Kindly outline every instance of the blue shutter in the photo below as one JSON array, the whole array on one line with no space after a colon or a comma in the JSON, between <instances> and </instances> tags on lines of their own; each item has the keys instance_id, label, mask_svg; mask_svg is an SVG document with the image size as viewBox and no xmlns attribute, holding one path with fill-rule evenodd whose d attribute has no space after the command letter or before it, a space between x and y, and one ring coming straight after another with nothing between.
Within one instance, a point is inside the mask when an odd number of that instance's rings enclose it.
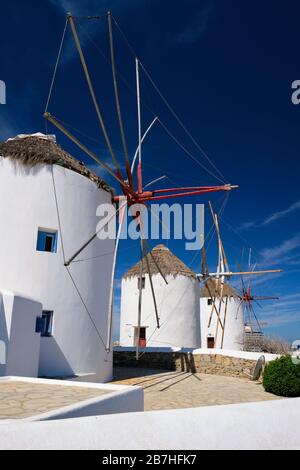
<instances>
[{"instance_id":1,"label":"blue shutter","mask_svg":"<svg viewBox=\"0 0 300 470\"><path fill-rule=\"evenodd\" d=\"M36 250L39 251L45 252L46 250L46 238L49 237L52 239L52 247L51 252L56 254L57 250L57 246L58 234L57 232L49 232L41 230L39 230L38 233Z\"/></svg>"}]
</instances>

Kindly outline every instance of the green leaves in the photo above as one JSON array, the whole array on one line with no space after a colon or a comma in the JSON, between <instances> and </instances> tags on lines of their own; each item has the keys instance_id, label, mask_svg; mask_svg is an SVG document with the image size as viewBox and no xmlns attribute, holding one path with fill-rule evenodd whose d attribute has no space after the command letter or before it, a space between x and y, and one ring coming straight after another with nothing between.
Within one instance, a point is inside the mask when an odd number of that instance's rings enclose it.
<instances>
[{"instance_id":1,"label":"green leaves","mask_svg":"<svg viewBox=\"0 0 300 470\"><path fill-rule=\"evenodd\" d=\"M285 356L273 361L266 366L263 379L263 385L266 391L273 394L284 397L300 397L300 364L294 364L292 360L291 356Z\"/></svg>"}]
</instances>

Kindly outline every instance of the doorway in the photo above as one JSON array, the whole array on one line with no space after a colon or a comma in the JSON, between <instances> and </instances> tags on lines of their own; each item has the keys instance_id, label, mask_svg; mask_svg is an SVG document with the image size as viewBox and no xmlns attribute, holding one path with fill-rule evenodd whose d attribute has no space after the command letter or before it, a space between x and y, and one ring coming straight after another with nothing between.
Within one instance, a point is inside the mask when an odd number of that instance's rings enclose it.
<instances>
[{"instance_id":1,"label":"doorway","mask_svg":"<svg viewBox=\"0 0 300 470\"><path fill-rule=\"evenodd\" d=\"M207 348L210 349L214 349L215 347L215 341L214 337L208 337L207 340Z\"/></svg>"},{"instance_id":2,"label":"doorway","mask_svg":"<svg viewBox=\"0 0 300 470\"><path fill-rule=\"evenodd\" d=\"M138 336L138 327L135 327L134 338L134 344L135 348L137 345L141 348L145 348L147 344L146 335L146 327L140 327L140 333Z\"/></svg>"}]
</instances>

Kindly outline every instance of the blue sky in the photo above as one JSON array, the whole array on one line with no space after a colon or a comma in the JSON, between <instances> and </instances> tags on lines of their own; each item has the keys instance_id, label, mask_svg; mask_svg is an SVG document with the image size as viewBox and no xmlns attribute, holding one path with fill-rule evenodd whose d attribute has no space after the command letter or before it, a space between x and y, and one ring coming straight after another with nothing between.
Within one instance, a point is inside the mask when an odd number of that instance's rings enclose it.
<instances>
[{"instance_id":1,"label":"blue sky","mask_svg":"<svg viewBox=\"0 0 300 470\"><path fill-rule=\"evenodd\" d=\"M231 195L221 222L223 239L232 270L242 261L242 250L246 253L251 245L257 266L284 268L284 274L256 279L253 283L257 295L279 295L282 300L257 311L261 320L267 323L266 332L292 340L300 336L300 242L299 139L300 107L291 103L291 83L300 78L299 45L300 36L299 23L300 4L295 0L256 0L239 2L235 0L164 0L101 0L43 0L15 1L1 3L0 48L1 52L0 79L7 83L7 106L0 106L0 138L4 139L18 133L45 132L43 115L64 23L65 12L71 10L76 16L101 15L110 9L144 65L190 131L228 181L241 187ZM105 160L109 158L103 143L75 50L68 32L49 109L62 120L87 135L81 139ZM158 125L153 130L144 148L145 180L165 175L177 184L194 185L218 184L217 180L190 159ZM81 19L78 26L80 36L92 73L112 141L119 159L123 159L114 108L110 68L104 58L109 55L106 18L98 22ZM137 138L133 57L119 34L115 31L116 55L119 73L124 80L119 85L130 154L134 154ZM215 171L178 125L151 86L146 76L142 74L143 122L144 129L153 117L148 108L159 115L176 137L211 173ZM123 241L121 245L117 274L118 284L123 272L138 260L138 249L135 244ZM184 252L184 242L169 242L170 248L196 271L200 266L200 254ZM88 162L65 138L59 135L58 142L75 156ZM209 248L209 264L213 269L217 261L214 239ZM211 197L216 209L223 203L223 196ZM207 211L206 224L208 232L211 221ZM190 200L207 203L207 197ZM117 307L120 293L116 293ZM169 179L162 186L171 184Z\"/></svg>"}]
</instances>

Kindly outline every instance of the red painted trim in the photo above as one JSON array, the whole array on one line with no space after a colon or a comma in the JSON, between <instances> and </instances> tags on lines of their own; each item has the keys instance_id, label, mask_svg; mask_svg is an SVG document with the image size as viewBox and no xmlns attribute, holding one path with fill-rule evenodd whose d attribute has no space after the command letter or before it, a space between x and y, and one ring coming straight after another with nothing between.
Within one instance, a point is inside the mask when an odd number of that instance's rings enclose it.
<instances>
[{"instance_id":1,"label":"red painted trim","mask_svg":"<svg viewBox=\"0 0 300 470\"><path fill-rule=\"evenodd\" d=\"M154 190L153 193L157 194L170 192L187 191L207 190L215 189L216 188L220 188L220 186L215 187L217 186L199 187L183 187L166 189ZM227 186L222 186L222 187L225 191L227 188Z\"/></svg>"},{"instance_id":2,"label":"red painted trim","mask_svg":"<svg viewBox=\"0 0 300 470\"><path fill-rule=\"evenodd\" d=\"M186 192L170 194L166 194L155 196L159 191L149 191L138 193L130 191L130 188L124 188L124 194L128 196L132 203L142 203L149 202L157 200L162 200L172 198L185 197L205 194L224 191L228 191L227 186L219 186L214 187L208 187L198 188L194 191L188 190L194 188L187 188ZM116 196L114 199L115 202L118 202L122 196ZM167 192L171 192L174 190L171 189L167 190L161 190Z\"/></svg>"},{"instance_id":3,"label":"red painted trim","mask_svg":"<svg viewBox=\"0 0 300 470\"><path fill-rule=\"evenodd\" d=\"M159 196L143 197L143 193L139 198L139 202L153 201L158 200L162 200L172 198L185 197L189 196L193 196L210 193L224 191L224 187L216 187L212 189L205 189L194 191L182 193L166 195Z\"/></svg>"},{"instance_id":4,"label":"red painted trim","mask_svg":"<svg viewBox=\"0 0 300 470\"><path fill-rule=\"evenodd\" d=\"M126 170L129 184L130 188L134 191L134 187L133 176L131 172L130 164L127 161L126 163Z\"/></svg>"},{"instance_id":5,"label":"red painted trim","mask_svg":"<svg viewBox=\"0 0 300 470\"><path fill-rule=\"evenodd\" d=\"M140 162L138 165L137 173L138 187L138 192L140 196L143 192L142 177L142 165Z\"/></svg>"}]
</instances>

